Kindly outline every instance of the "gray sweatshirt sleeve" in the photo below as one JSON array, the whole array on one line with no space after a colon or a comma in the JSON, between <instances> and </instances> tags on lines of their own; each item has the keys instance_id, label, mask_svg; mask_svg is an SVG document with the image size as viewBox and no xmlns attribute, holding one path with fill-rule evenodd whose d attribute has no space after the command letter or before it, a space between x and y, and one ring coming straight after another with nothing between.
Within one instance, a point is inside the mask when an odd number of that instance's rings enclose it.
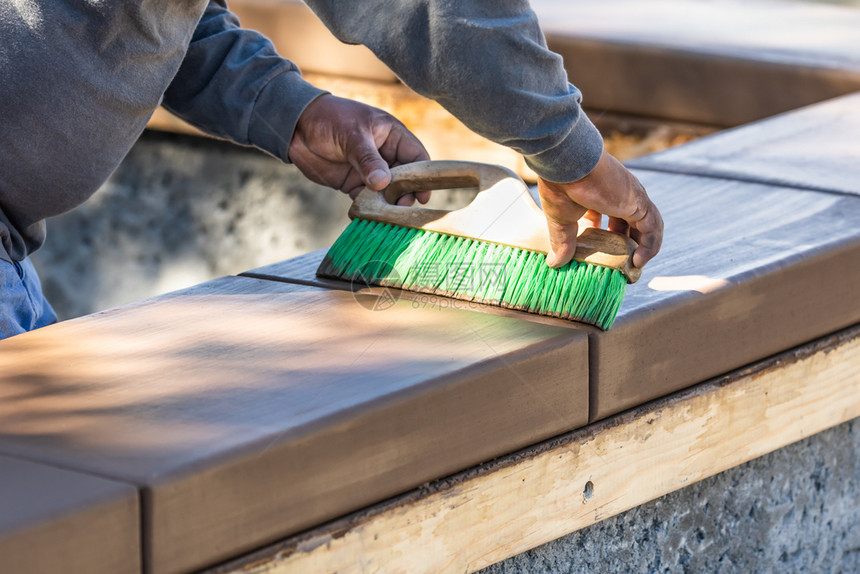
<instances>
[{"instance_id":1,"label":"gray sweatshirt sleeve","mask_svg":"<svg viewBox=\"0 0 860 574\"><path fill-rule=\"evenodd\" d=\"M484 137L517 150L538 174L551 181L570 182L587 175L596 164L602 152L602 137L580 108L581 93L567 81L561 57L547 49L543 34L527 0L305 0L341 41L367 46L410 87L419 93L438 102L470 128Z\"/></svg>"},{"instance_id":2,"label":"gray sweatshirt sleeve","mask_svg":"<svg viewBox=\"0 0 860 574\"><path fill-rule=\"evenodd\" d=\"M241 29L235 16L228 11L223 0L212 0L195 30L181 67L164 95L163 104L167 109L207 133L245 145L253 145L284 161L288 161L287 152L297 120L308 104L324 92L303 80L296 65L278 55L270 41L257 32Z\"/></svg>"}]
</instances>

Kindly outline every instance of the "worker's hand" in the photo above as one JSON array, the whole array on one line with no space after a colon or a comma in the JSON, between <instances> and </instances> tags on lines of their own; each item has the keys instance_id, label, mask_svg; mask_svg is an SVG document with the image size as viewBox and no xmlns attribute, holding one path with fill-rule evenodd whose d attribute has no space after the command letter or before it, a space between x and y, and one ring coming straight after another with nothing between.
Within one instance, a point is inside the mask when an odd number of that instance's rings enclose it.
<instances>
[{"instance_id":1,"label":"worker's hand","mask_svg":"<svg viewBox=\"0 0 860 574\"><path fill-rule=\"evenodd\" d=\"M326 94L310 103L299 118L288 152L289 158L305 176L316 182L342 191L354 199L364 186L381 191L389 184L391 177L389 167L429 159L429 156L421 143L403 124L386 112L354 101ZM398 205L412 205L416 197L410 194L399 199ZM427 203L430 192L416 192L418 202Z\"/></svg>"},{"instance_id":2,"label":"worker's hand","mask_svg":"<svg viewBox=\"0 0 860 574\"><path fill-rule=\"evenodd\" d=\"M552 267L561 267L571 260L575 251L579 220L584 217L587 223L598 228L601 224L602 215L608 215L608 228L613 231L628 235L639 244L633 256L633 265L640 268L658 253L662 243L663 223L660 213L637 178L605 150L595 168L586 176L572 183L555 183L538 178L538 188L549 231L551 250L547 257L547 264Z\"/></svg>"}]
</instances>

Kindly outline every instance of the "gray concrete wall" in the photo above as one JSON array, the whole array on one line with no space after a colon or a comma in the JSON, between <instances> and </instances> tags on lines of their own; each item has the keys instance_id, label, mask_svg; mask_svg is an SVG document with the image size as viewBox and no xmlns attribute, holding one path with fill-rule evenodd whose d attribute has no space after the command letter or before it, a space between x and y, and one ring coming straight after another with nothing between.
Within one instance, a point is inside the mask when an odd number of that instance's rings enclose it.
<instances>
[{"instance_id":1,"label":"gray concrete wall","mask_svg":"<svg viewBox=\"0 0 860 574\"><path fill-rule=\"evenodd\" d=\"M481 574L546 573L792 573L860 573L860 419L856 419L567 536L487 568Z\"/></svg>"}]
</instances>

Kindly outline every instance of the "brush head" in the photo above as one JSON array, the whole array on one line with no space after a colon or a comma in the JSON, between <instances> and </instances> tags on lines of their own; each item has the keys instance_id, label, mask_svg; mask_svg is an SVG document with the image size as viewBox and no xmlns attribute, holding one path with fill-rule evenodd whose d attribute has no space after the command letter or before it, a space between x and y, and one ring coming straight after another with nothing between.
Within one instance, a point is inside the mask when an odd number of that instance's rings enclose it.
<instances>
[{"instance_id":1,"label":"brush head","mask_svg":"<svg viewBox=\"0 0 860 574\"><path fill-rule=\"evenodd\" d=\"M432 231L355 218L330 249L317 271L318 276L432 294L582 322L607 330L612 324L625 294L627 279L621 270L575 261L557 269L546 266L545 254L531 250Z\"/></svg>"}]
</instances>

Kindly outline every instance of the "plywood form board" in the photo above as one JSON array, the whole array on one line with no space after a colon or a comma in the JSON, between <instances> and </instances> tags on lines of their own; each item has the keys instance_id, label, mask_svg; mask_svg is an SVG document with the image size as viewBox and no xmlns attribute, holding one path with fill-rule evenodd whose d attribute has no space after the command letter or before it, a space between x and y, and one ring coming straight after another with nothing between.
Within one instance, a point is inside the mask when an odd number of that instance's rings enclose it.
<instances>
[{"instance_id":1,"label":"plywood form board","mask_svg":"<svg viewBox=\"0 0 860 574\"><path fill-rule=\"evenodd\" d=\"M860 199L849 196L728 180L635 170L662 212L667 227L662 252L646 267L641 281L629 287L615 324L606 333L583 326L574 327L590 333L591 420L596 420L723 373L860 321L860 297L856 296L860 272ZM314 272L325 251L320 251L251 271L255 276L349 288L348 284L315 279ZM522 319L535 317L516 312Z\"/></svg>"},{"instance_id":2,"label":"plywood form board","mask_svg":"<svg viewBox=\"0 0 860 574\"><path fill-rule=\"evenodd\" d=\"M606 110L726 126L738 125L860 89L860 48L855 31L860 27L860 10L848 7L762 1L660 0L646 3L635 0L533 0L533 4L551 49L563 56L570 80L583 91L585 106L597 111Z\"/></svg>"},{"instance_id":3,"label":"plywood form board","mask_svg":"<svg viewBox=\"0 0 860 574\"><path fill-rule=\"evenodd\" d=\"M348 292L235 277L40 330L0 342L0 450L137 484L143 489L145 560L151 572L177 572L201 568L438 478L587 423L587 339L576 331L450 308L416 308L406 300L381 311L368 310Z\"/></svg>"},{"instance_id":4,"label":"plywood form board","mask_svg":"<svg viewBox=\"0 0 860 574\"><path fill-rule=\"evenodd\" d=\"M590 525L839 424L860 416L860 329L855 327L681 392L481 466L271 546L217 568L211 573L284 574L315 572L362 573L395 572L470 573Z\"/></svg>"},{"instance_id":5,"label":"plywood form board","mask_svg":"<svg viewBox=\"0 0 860 574\"><path fill-rule=\"evenodd\" d=\"M820 103L751 124L718 133L673 149L646 156L629 162L631 166L681 173L689 173L839 192L860 195L860 92Z\"/></svg>"},{"instance_id":6,"label":"plywood form board","mask_svg":"<svg viewBox=\"0 0 860 574\"><path fill-rule=\"evenodd\" d=\"M0 455L0 571L11 574L55 574L100 572L122 574L132 574L141 572L138 492L135 486L16 458Z\"/></svg>"}]
</instances>

